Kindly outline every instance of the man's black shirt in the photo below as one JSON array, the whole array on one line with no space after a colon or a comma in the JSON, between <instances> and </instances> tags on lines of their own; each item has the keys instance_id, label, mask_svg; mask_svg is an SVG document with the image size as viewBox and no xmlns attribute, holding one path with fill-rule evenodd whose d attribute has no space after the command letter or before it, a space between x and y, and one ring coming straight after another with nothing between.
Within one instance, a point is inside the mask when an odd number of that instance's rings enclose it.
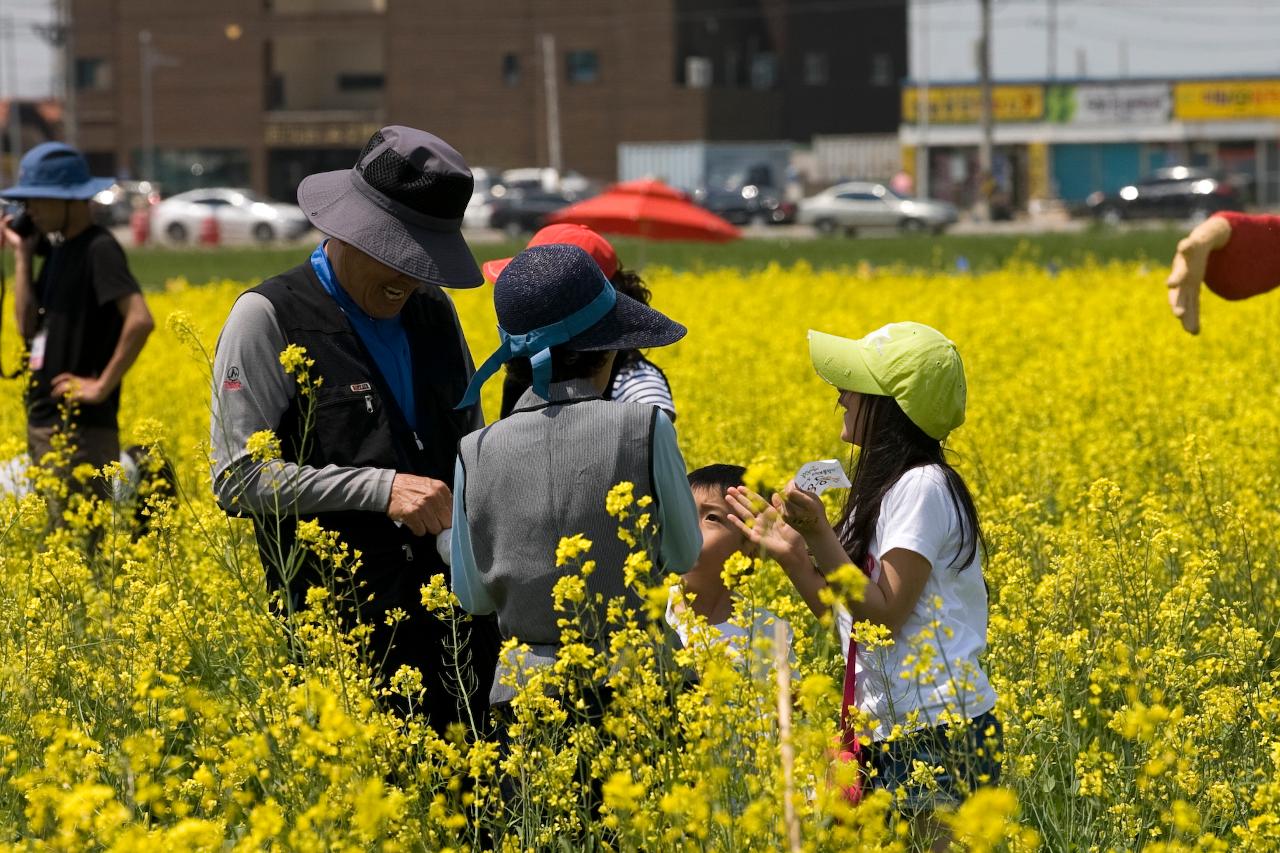
<instances>
[{"instance_id":1,"label":"man's black shirt","mask_svg":"<svg viewBox=\"0 0 1280 853\"><path fill-rule=\"evenodd\" d=\"M129 270L122 247L108 231L95 225L61 244L53 246L44 261L33 285L38 314L36 332L46 334L42 364L32 364L32 383L27 396L28 421L31 426L49 426L60 422L59 402L51 397L52 378L64 372L86 377L97 377L110 361L121 334L123 319L115 301L141 290ZM79 406L78 425L93 427L116 427L120 392L119 385L102 404Z\"/></svg>"}]
</instances>

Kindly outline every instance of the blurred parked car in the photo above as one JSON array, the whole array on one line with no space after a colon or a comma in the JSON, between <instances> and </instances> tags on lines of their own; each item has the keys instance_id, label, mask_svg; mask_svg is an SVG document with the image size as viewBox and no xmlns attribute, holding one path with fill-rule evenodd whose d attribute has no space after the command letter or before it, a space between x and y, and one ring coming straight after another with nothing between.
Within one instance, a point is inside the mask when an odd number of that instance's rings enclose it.
<instances>
[{"instance_id":1,"label":"blurred parked car","mask_svg":"<svg viewBox=\"0 0 1280 853\"><path fill-rule=\"evenodd\" d=\"M152 209L152 235L180 243L196 239L204 223L212 216L217 220L220 239L227 242L254 240L260 242L297 239L309 230L311 226L297 205L273 202L247 189L231 188L196 189L175 195L156 204Z\"/></svg>"},{"instance_id":2,"label":"blurred parked car","mask_svg":"<svg viewBox=\"0 0 1280 853\"><path fill-rule=\"evenodd\" d=\"M577 196L562 192L526 187L509 188L501 185L494 188L490 202L491 210L490 227L502 230L513 236L534 232L542 227L546 216L578 200Z\"/></svg>"},{"instance_id":3,"label":"blurred parked car","mask_svg":"<svg viewBox=\"0 0 1280 853\"><path fill-rule=\"evenodd\" d=\"M128 224L134 211L147 208L159 202L161 197L159 185L148 181L119 181L94 196L92 206L94 221L98 224L108 227Z\"/></svg>"},{"instance_id":4,"label":"blurred parked car","mask_svg":"<svg viewBox=\"0 0 1280 853\"><path fill-rule=\"evenodd\" d=\"M591 182L578 172L571 170L562 173L551 167L528 167L504 170L495 183L500 184L509 189L540 189L547 192L563 192L579 200L592 191Z\"/></svg>"},{"instance_id":5,"label":"blurred parked car","mask_svg":"<svg viewBox=\"0 0 1280 853\"><path fill-rule=\"evenodd\" d=\"M939 234L959 219L956 206L944 202L900 196L884 184L871 182L848 182L836 185L801 202L797 219L802 224L813 225L820 233L831 234L841 230L850 235L864 227L896 227L905 232L931 231Z\"/></svg>"},{"instance_id":6,"label":"blurred parked car","mask_svg":"<svg viewBox=\"0 0 1280 853\"><path fill-rule=\"evenodd\" d=\"M491 191L494 185L494 173L488 169L480 167L471 167L474 182L473 193L464 214L463 224L465 228L490 228L492 213L492 203Z\"/></svg>"},{"instance_id":7,"label":"blurred parked car","mask_svg":"<svg viewBox=\"0 0 1280 853\"><path fill-rule=\"evenodd\" d=\"M792 202L784 200L782 192L774 188L752 184L747 184L700 190L694 194L694 199L703 207L736 225L745 225L753 223L772 224L785 224L795 221L797 206Z\"/></svg>"},{"instance_id":8,"label":"blurred parked car","mask_svg":"<svg viewBox=\"0 0 1280 853\"><path fill-rule=\"evenodd\" d=\"M1095 192L1086 199L1087 211L1097 219L1113 224L1129 219L1148 218L1166 218L1199 221L1219 210L1238 209L1241 203L1238 191L1229 179L1210 170L1183 166L1158 169L1138 182L1124 187L1114 194Z\"/></svg>"}]
</instances>

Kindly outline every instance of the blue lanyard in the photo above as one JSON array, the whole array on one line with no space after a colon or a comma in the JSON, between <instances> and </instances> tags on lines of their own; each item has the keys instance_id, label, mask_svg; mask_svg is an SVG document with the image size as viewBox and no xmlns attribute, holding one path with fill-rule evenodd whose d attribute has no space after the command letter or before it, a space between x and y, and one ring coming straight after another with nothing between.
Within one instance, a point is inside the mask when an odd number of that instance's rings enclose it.
<instances>
[{"instance_id":1,"label":"blue lanyard","mask_svg":"<svg viewBox=\"0 0 1280 853\"><path fill-rule=\"evenodd\" d=\"M378 369L389 386L397 405L412 429L417 430L411 354L407 336L399 317L384 320L372 317L360 308L337 281L335 273L325 251L326 241L320 243L310 256L311 265L325 290L337 303L372 356Z\"/></svg>"}]
</instances>

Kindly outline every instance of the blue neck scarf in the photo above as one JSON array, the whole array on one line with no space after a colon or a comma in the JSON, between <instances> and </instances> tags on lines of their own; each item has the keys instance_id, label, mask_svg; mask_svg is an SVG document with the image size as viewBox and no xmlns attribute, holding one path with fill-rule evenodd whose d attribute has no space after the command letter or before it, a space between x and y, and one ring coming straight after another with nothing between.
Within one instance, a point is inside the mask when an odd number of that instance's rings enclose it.
<instances>
[{"instance_id":1,"label":"blue neck scarf","mask_svg":"<svg viewBox=\"0 0 1280 853\"><path fill-rule=\"evenodd\" d=\"M530 357L533 373L533 391L543 399L549 399L552 372L551 347L567 342L596 324L607 315L616 303L616 291L606 279L601 293L585 306L562 320L521 334L510 334L499 325L500 345L496 351L482 364L473 377L462 400L455 408L464 409L478 403L482 386L505 363L516 357Z\"/></svg>"},{"instance_id":2,"label":"blue neck scarf","mask_svg":"<svg viewBox=\"0 0 1280 853\"><path fill-rule=\"evenodd\" d=\"M386 319L373 318L361 309L339 283L325 251L326 240L317 246L310 258L311 264L324 289L337 303L375 362L376 366L392 392L396 404L413 430L417 429L417 417L413 384L411 351L408 339L399 315Z\"/></svg>"}]
</instances>

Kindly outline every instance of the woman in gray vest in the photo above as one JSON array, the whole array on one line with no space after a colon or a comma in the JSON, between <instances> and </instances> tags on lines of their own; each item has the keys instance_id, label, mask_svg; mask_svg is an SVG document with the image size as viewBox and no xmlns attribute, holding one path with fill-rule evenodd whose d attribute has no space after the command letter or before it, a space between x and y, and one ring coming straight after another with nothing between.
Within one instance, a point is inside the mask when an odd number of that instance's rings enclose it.
<instances>
[{"instance_id":1,"label":"woman in gray vest","mask_svg":"<svg viewBox=\"0 0 1280 853\"><path fill-rule=\"evenodd\" d=\"M496 613L501 634L530 646L524 667L551 665L561 641L551 588L569 569L555 566L559 539L581 533L593 543L589 556L597 566L587 579L587 602L627 596L644 609L623 582L623 564L630 548L617 537L617 522L605 510L605 494L620 481L633 482L635 498L651 495L658 537L653 560L662 570L684 574L696 562L701 546L698 517L671 421L657 406L604 401L616 351L664 346L682 339L687 329L662 314L614 290L590 255L576 246L559 244L530 247L516 256L498 278L493 289L502 345L478 370L460 406L474 405L482 384L502 366L531 372L532 387L522 395L509 417L462 439L456 472L451 559L452 586L464 609L473 614ZM515 691L502 683L514 662L500 660L490 698L496 707L511 700ZM601 603L594 623L600 629L592 639L605 648L612 633Z\"/></svg>"}]
</instances>

